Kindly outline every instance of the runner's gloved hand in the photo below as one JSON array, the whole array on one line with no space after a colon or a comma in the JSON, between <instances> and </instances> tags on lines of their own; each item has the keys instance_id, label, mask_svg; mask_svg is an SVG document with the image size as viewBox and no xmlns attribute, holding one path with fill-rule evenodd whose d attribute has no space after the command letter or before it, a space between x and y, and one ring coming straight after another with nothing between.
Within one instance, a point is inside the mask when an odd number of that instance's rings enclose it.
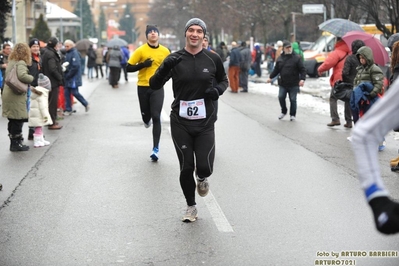
<instances>
[{"instance_id":1,"label":"runner's gloved hand","mask_svg":"<svg viewBox=\"0 0 399 266\"><path fill-rule=\"evenodd\" d=\"M169 56L164 60L162 64L158 69L159 73L163 76L166 76L176 65L180 63L182 59L181 57Z\"/></svg>"},{"instance_id":2,"label":"runner's gloved hand","mask_svg":"<svg viewBox=\"0 0 399 266\"><path fill-rule=\"evenodd\" d=\"M219 92L217 88L209 88L205 90L205 97L214 101L218 100L219 96Z\"/></svg>"},{"instance_id":3,"label":"runner's gloved hand","mask_svg":"<svg viewBox=\"0 0 399 266\"><path fill-rule=\"evenodd\" d=\"M371 206L374 216L375 223L378 231L385 234L394 234L399 232L399 204L391 200L387 197L377 197L370 200L369 205Z\"/></svg>"},{"instance_id":4,"label":"runner's gloved hand","mask_svg":"<svg viewBox=\"0 0 399 266\"><path fill-rule=\"evenodd\" d=\"M153 60L149 58L147 59L142 63L143 65L143 67L150 67L152 65L153 61Z\"/></svg>"}]
</instances>

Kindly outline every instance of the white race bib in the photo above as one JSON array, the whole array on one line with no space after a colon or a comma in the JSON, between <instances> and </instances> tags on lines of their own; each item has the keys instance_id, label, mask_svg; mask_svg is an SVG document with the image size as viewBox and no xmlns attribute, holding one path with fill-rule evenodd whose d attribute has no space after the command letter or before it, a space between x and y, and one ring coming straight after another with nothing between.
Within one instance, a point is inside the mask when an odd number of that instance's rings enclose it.
<instances>
[{"instance_id":1,"label":"white race bib","mask_svg":"<svg viewBox=\"0 0 399 266\"><path fill-rule=\"evenodd\" d=\"M206 118L206 112L205 103L204 99L196 99L198 100L186 101L180 101L179 116L187 119L192 120L202 119Z\"/></svg>"}]
</instances>

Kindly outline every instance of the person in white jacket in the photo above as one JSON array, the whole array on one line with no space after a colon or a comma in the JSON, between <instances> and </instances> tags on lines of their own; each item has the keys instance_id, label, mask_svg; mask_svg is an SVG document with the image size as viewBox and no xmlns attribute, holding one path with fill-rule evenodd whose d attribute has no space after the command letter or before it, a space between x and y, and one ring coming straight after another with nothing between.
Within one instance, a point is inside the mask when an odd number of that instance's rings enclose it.
<instances>
[{"instance_id":1,"label":"person in white jacket","mask_svg":"<svg viewBox=\"0 0 399 266\"><path fill-rule=\"evenodd\" d=\"M29 118L28 125L35 128L34 135L34 148L50 145L50 142L44 140L43 131L43 126L50 125L54 124L49 113L48 104L48 96L51 89L51 83L48 77L40 73L38 80L38 86L31 89L30 103Z\"/></svg>"}]
</instances>

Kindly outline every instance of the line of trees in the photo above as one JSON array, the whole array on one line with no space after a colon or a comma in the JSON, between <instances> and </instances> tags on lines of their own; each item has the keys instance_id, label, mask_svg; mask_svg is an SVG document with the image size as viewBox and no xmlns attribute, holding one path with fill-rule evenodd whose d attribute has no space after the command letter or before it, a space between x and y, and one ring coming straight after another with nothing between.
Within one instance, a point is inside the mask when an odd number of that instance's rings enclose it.
<instances>
[{"instance_id":1,"label":"line of trees","mask_svg":"<svg viewBox=\"0 0 399 266\"><path fill-rule=\"evenodd\" d=\"M184 44L184 36L183 32L185 24L191 17L199 17L205 21L212 39L217 44L223 37L219 34L223 31L234 40L247 40L253 36L256 41L264 43L285 39L289 39L293 29L292 20L292 12L302 13L302 4L322 4L326 7L327 19L331 18L331 10L334 9L334 18L347 18L360 24L375 24L388 38L399 26L398 1L392 0L269 0L226 0L222 1L208 0L170 0L166 2L162 0L154 0L149 15L150 23L158 24L161 29L169 30L180 38L180 42ZM317 26L323 22L323 14L313 14L304 16L296 15L296 32L297 40L314 40L321 34ZM385 22L394 25L392 33L384 27Z\"/></svg>"},{"instance_id":2,"label":"line of trees","mask_svg":"<svg viewBox=\"0 0 399 266\"><path fill-rule=\"evenodd\" d=\"M7 19L10 14L12 6L11 7L11 2L8 0L0 0L0 42L3 43L6 41L4 36L7 26Z\"/></svg>"}]
</instances>

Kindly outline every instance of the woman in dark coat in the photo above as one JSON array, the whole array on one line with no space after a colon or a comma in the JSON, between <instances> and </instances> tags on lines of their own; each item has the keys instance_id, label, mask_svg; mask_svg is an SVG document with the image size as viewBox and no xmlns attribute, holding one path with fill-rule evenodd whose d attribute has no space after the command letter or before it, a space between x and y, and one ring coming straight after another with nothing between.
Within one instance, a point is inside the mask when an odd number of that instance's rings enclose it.
<instances>
[{"instance_id":1,"label":"woman in dark coat","mask_svg":"<svg viewBox=\"0 0 399 266\"><path fill-rule=\"evenodd\" d=\"M97 57L95 52L91 44L90 47L88 49L88 54L87 52L88 60L87 64L88 70L88 77L89 79L93 79L94 73L94 69L96 66L96 57Z\"/></svg>"},{"instance_id":2,"label":"woman in dark coat","mask_svg":"<svg viewBox=\"0 0 399 266\"><path fill-rule=\"evenodd\" d=\"M107 55L107 62L109 66L110 70L109 79L109 83L112 87L113 88L118 88L118 84L120 77L121 72L121 68L122 54L119 46L115 46L111 49L110 49Z\"/></svg>"}]
</instances>

